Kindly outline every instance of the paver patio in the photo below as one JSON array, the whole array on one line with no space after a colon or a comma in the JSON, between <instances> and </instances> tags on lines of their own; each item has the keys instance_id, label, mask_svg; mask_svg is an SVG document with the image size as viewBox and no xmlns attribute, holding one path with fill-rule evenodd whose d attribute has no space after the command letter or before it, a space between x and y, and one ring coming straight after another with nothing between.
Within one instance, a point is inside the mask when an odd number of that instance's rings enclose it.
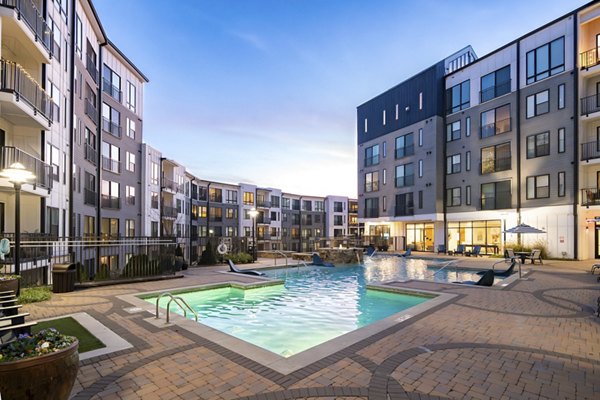
<instances>
[{"instance_id":1,"label":"paver patio","mask_svg":"<svg viewBox=\"0 0 600 400\"><path fill-rule=\"evenodd\" d=\"M224 281L252 282L252 277L222 273L227 267L193 268L181 279L110 286L54 295L51 301L25 306L35 320L79 312L86 312L132 344L133 348L83 361L71 397L76 399L348 399L500 399L587 399L600 398L600 319L595 316L596 299L600 296L600 283L587 270L591 262L546 261L543 266L536 265L528 276L504 289L465 287L416 281L391 285L458 294L453 300L421 315L416 316L287 375L282 374L175 325L160 328L144 320L151 316L148 312L130 313L124 309L132 306L115 296ZM497 260L463 258L464 263L486 266Z\"/></svg>"}]
</instances>

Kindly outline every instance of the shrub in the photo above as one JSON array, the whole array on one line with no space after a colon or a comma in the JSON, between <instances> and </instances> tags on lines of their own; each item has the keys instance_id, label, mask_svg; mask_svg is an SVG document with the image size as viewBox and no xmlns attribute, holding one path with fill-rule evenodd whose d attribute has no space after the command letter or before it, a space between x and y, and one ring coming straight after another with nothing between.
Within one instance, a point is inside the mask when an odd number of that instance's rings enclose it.
<instances>
[{"instance_id":1,"label":"shrub","mask_svg":"<svg viewBox=\"0 0 600 400\"><path fill-rule=\"evenodd\" d=\"M215 251L212 245L212 244L209 243L206 248L202 253L200 261L201 266L202 265L213 265L217 264L216 256L215 255Z\"/></svg>"},{"instance_id":2,"label":"shrub","mask_svg":"<svg viewBox=\"0 0 600 400\"><path fill-rule=\"evenodd\" d=\"M252 263L253 259L252 255L242 252L238 252L240 253L234 253L227 255L224 257L225 259L229 258L230 259L236 264L243 264Z\"/></svg>"},{"instance_id":3,"label":"shrub","mask_svg":"<svg viewBox=\"0 0 600 400\"><path fill-rule=\"evenodd\" d=\"M19 298L19 303L24 304L34 303L49 300L52 296L51 286L41 286L38 287L21 288Z\"/></svg>"},{"instance_id":4,"label":"shrub","mask_svg":"<svg viewBox=\"0 0 600 400\"><path fill-rule=\"evenodd\" d=\"M549 258L549 254L547 248L547 243L542 240L538 240L532 243L524 244L523 243L519 244L516 242L506 242L504 246L505 249L512 249L516 252L530 252L534 249L538 249L541 251L541 255L542 259Z\"/></svg>"}]
</instances>

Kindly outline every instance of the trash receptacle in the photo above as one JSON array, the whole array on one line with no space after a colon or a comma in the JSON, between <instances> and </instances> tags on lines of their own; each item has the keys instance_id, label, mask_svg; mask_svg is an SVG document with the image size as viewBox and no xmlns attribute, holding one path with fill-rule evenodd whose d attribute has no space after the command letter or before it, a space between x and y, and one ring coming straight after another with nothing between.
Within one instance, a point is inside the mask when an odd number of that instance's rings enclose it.
<instances>
[{"instance_id":1,"label":"trash receptacle","mask_svg":"<svg viewBox=\"0 0 600 400\"><path fill-rule=\"evenodd\" d=\"M77 271L76 270L76 263L58 263L53 265L52 271L53 285L52 291L55 293L61 293L70 292L74 291Z\"/></svg>"}]
</instances>

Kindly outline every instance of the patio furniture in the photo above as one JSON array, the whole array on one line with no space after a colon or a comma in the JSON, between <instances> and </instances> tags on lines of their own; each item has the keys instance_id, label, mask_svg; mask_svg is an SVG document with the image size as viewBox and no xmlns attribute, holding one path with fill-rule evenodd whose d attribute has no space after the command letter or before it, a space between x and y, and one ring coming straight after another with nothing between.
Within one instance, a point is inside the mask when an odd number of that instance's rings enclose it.
<instances>
[{"instance_id":1,"label":"patio furniture","mask_svg":"<svg viewBox=\"0 0 600 400\"><path fill-rule=\"evenodd\" d=\"M506 270L501 271L497 271L494 269L493 268L494 276L501 277L507 277L513 274L514 273L514 269L517 263L516 259L512 259L511 264ZM488 271L480 271L475 274L479 275L483 275ZM499 263L495 263L493 267L494 268L494 266ZM501 261L502 263L505 261Z\"/></svg>"},{"instance_id":2,"label":"patio furniture","mask_svg":"<svg viewBox=\"0 0 600 400\"><path fill-rule=\"evenodd\" d=\"M438 246L437 253L439 254L441 253L445 254L446 252L446 246L443 244L439 244Z\"/></svg>"},{"instance_id":3,"label":"patio furniture","mask_svg":"<svg viewBox=\"0 0 600 400\"><path fill-rule=\"evenodd\" d=\"M507 260L511 260L515 258L515 254L513 249L509 248L507 248L506 250L505 248L504 258Z\"/></svg>"},{"instance_id":4,"label":"patio furniture","mask_svg":"<svg viewBox=\"0 0 600 400\"><path fill-rule=\"evenodd\" d=\"M369 245L366 249L366 255L371 256L376 252L375 248L371 245Z\"/></svg>"},{"instance_id":5,"label":"patio furniture","mask_svg":"<svg viewBox=\"0 0 600 400\"><path fill-rule=\"evenodd\" d=\"M456 250L454 252L455 255L459 254L464 255L465 255L465 246L461 244L459 245L458 245Z\"/></svg>"},{"instance_id":6,"label":"patio furniture","mask_svg":"<svg viewBox=\"0 0 600 400\"><path fill-rule=\"evenodd\" d=\"M472 250L471 255L476 257L482 255L480 254L481 250L481 246L479 245L475 245Z\"/></svg>"},{"instance_id":7,"label":"patio furniture","mask_svg":"<svg viewBox=\"0 0 600 400\"><path fill-rule=\"evenodd\" d=\"M525 262L532 254L531 252L514 252L514 254L518 257L519 257L521 264L524 264Z\"/></svg>"},{"instance_id":8,"label":"patio furniture","mask_svg":"<svg viewBox=\"0 0 600 400\"><path fill-rule=\"evenodd\" d=\"M335 265L329 262L325 262L317 253L313 253L312 256L312 264L318 266L331 267L335 267Z\"/></svg>"},{"instance_id":9,"label":"patio furniture","mask_svg":"<svg viewBox=\"0 0 600 400\"><path fill-rule=\"evenodd\" d=\"M591 268L591 273L594 274L596 269L600 270L600 264L598 263L594 264L593 264Z\"/></svg>"},{"instance_id":10,"label":"patio furniture","mask_svg":"<svg viewBox=\"0 0 600 400\"><path fill-rule=\"evenodd\" d=\"M412 250L413 249L409 247L405 252L406 253L400 254L399 253L398 257L407 257L411 255Z\"/></svg>"},{"instance_id":11,"label":"patio furniture","mask_svg":"<svg viewBox=\"0 0 600 400\"><path fill-rule=\"evenodd\" d=\"M264 273L254 270L241 270L235 265L231 259L227 259L227 262L230 268L230 271L236 273L251 275L259 276L263 276L265 274Z\"/></svg>"},{"instance_id":12,"label":"patio furniture","mask_svg":"<svg viewBox=\"0 0 600 400\"><path fill-rule=\"evenodd\" d=\"M533 249L531 253L527 259L531 260L531 263L534 264L537 259L540 263L541 264L543 264L541 256L541 250L537 249Z\"/></svg>"},{"instance_id":13,"label":"patio furniture","mask_svg":"<svg viewBox=\"0 0 600 400\"><path fill-rule=\"evenodd\" d=\"M488 270L483 273L483 274L481 278L477 281L472 281L454 282L452 283L457 283L462 284L478 286L492 286L494 282L494 271L492 270Z\"/></svg>"}]
</instances>

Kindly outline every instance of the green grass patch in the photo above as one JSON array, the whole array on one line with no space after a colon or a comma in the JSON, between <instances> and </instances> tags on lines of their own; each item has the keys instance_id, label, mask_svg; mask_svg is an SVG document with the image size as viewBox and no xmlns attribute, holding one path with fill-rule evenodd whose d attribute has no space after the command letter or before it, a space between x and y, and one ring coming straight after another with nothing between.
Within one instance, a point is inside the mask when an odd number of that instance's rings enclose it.
<instances>
[{"instance_id":1,"label":"green grass patch","mask_svg":"<svg viewBox=\"0 0 600 400\"><path fill-rule=\"evenodd\" d=\"M32 327L32 333L36 333L43 329L54 328L63 334L77 337L79 341L79 353L82 353L93 350L106 347L100 340L93 335L73 318L71 317L65 317L52 320L38 322L35 326Z\"/></svg>"},{"instance_id":2,"label":"green grass patch","mask_svg":"<svg viewBox=\"0 0 600 400\"><path fill-rule=\"evenodd\" d=\"M39 302L49 300L52 296L51 286L38 286L40 287L20 288L20 294L18 300L18 304L26 304Z\"/></svg>"}]
</instances>

